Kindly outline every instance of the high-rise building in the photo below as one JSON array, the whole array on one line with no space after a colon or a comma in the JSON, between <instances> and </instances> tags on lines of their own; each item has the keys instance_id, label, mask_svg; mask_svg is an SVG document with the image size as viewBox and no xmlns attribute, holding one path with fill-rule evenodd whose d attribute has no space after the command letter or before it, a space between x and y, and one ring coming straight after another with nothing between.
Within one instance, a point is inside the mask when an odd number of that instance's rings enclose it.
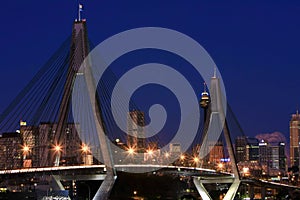
<instances>
[{"instance_id":1,"label":"high-rise building","mask_svg":"<svg viewBox=\"0 0 300 200\"><path fill-rule=\"evenodd\" d=\"M46 154L49 157L53 157L55 153L54 145L59 145L61 149L60 155L61 164L64 165L64 164L69 165L80 164L82 161L82 152L80 152L81 146L81 139L80 139L76 128L76 124L70 123L65 126L63 130L64 132L61 139L62 143L60 144L54 144L54 136L57 129L57 124L47 123L41 123L38 129L39 129L37 145L39 149L38 153L39 161L42 161L42 159L47 158ZM48 163L52 160L50 158L45 162L40 163L46 163L47 166L53 166L53 163Z\"/></svg>"},{"instance_id":2,"label":"high-rise building","mask_svg":"<svg viewBox=\"0 0 300 200\"><path fill-rule=\"evenodd\" d=\"M270 168L276 170L280 170L285 171L286 160L285 153L285 144L284 142L280 142L278 143L274 143L270 144Z\"/></svg>"},{"instance_id":3,"label":"high-rise building","mask_svg":"<svg viewBox=\"0 0 300 200\"><path fill-rule=\"evenodd\" d=\"M259 161L262 166L263 170L265 173L269 173L269 168L270 154L270 150L268 142L264 140L261 140L259 143Z\"/></svg>"},{"instance_id":4,"label":"high-rise building","mask_svg":"<svg viewBox=\"0 0 300 200\"><path fill-rule=\"evenodd\" d=\"M246 147L247 141L245 136L240 136L236 138L235 142L235 146L236 160L237 164L239 162L246 161Z\"/></svg>"},{"instance_id":5,"label":"high-rise building","mask_svg":"<svg viewBox=\"0 0 300 200\"><path fill-rule=\"evenodd\" d=\"M181 150L181 144L179 143L170 143L169 146L169 151L171 154L175 154L180 155L182 153Z\"/></svg>"},{"instance_id":6,"label":"high-rise building","mask_svg":"<svg viewBox=\"0 0 300 200\"><path fill-rule=\"evenodd\" d=\"M285 147L285 143L283 142L279 142L279 149L278 147L279 155L279 169L285 171L286 171L287 167L287 163L286 160L287 160L286 156Z\"/></svg>"},{"instance_id":7,"label":"high-rise building","mask_svg":"<svg viewBox=\"0 0 300 200\"><path fill-rule=\"evenodd\" d=\"M259 159L259 143L258 139L254 138L250 138L245 136L240 136L236 138L235 143L236 158L237 162L250 161L254 161Z\"/></svg>"},{"instance_id":8,"label":"high-rise building","mask_svg":"<svg viewBox=\"0 0 300 200\"><path fill-rule=\"evenodd\" d=\"M144 152L145 150L145 132L144 127L145 125L144 112L137 110L133 110L135 111L131 111L128 113L127 128L128 133L127 134L127 145L130 147L135 149L139 152Z\"/></svg>"},{"instance_id":9,"label":"high-rise building","mask_svg":"<svg viewBox=\"0 0 300 200\"><path fill-rule=\"evenodd\" d=\"M202 160L201 158L202 167L207 168L213 168L217 167L219 163L224 162L225 155L223 142L222 141L220 138L218 141L209 141L205 144L204 144L205 146L204 150L207 150L207 156L206 154Z\"/></svg>"},{"instance_id":10,"label":"high-rise building","mask_svg":"<svg viewBox=\"0 0 300 200\"><path fill-rule=\"evenodd\" d=\"M259 144L259 160L262 167L263 172L268 175L272 175L271 176L275 175L277 176L279 172L283 172L286 171L286 164L285 147L285 143L283 142L274 142L270 143L265 140L261 140Z\"/></svg>"},{"instance_id":11,"label":"high-rise building","mask_svg":"<svg viewBox=\"0 0 300 200\"><path fill-rule=\"evenodd\" d=\"M224 160L224 148L223 144L221 140L218 140L217 143L211 142L209 146L209 163L214 164L220 163L223 158Z\"/></svg>"},{"instance_id":12,"label":"high-rise building","mask_svg":"<svg viewBox=\"0 0 300 200\"><path fill-rule=\"evenodd\" d=\"M26 167L24 168L47 166L53 166L52 160L47 158L55 157L56 151L55 153L54 135L57 129L57 124L49 123L42 123L38 126L28 126L25 121L20 121L20 129L18 132L10 133L4 133L0 138L0 168L3 169L15 168ZM62 165L69 165L80 164L84 162L88 159L83 160L83 156L82 147L82 143L76 128L76 124L72 123L68 123L64 128L64 133L61 138L61 142L59 145L60 161ZM89 157L90 160L94 158L85 155L85 158Z\"/></svg>"},{"instance_id":13,"label":"high-rise building","mask_svg":"<svg viewBox=\"0 0 300 200\"><path fill-rule=\"evenodd\" d=\"M21 145L20 145L22 141L20 133L16 132L12 132L14 133L3 133L1 137L0 138L0 168L3 169L12 169L21 168L22 166L22 150Z\"/></svg>"},{"instance_id":14,"label":"high-rise building","mask_svg":"<svg viewBox=\"0 0 300 200\"><path fill-rule=\"evenodd\" d=\"M254 161L259 160L259 140L255 138L251 138L247 137L246 140L247 138L246 151L246 160L249 161Z\"/></svg>"},{"instance_id":15,"label":"high-rise building","mask_svg":"<svg viewBox=\"0 0 300 200\"><path fill-rule=\"evenodd\" d=\"M291 166L299 166L299 147L300 125L300 116L297 109L297 111L296 114L293 114L291 119L290 122L290 161Z\"/></svg>"},{"instance_id":16,"label":"high-rise building","mask_svg":"<svg viewBox=\"0 0 300 200\"><path fill-rule=\"evenodd\" d=\"M38 151L39 149L37 147L38 128L33 126L27 126L26 122L22 121L20 123L20 133L22 141L21 144L23 148L23 167L39 167L38 156Z\"/></svg>"}]
</instances>

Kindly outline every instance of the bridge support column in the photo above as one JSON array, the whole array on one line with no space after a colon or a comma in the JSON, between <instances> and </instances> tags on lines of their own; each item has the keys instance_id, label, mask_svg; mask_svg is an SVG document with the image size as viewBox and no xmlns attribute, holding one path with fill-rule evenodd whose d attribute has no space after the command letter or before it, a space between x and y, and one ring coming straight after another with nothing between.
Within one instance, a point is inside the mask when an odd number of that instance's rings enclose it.
<instances>
[{"instance_id":1,"label":"bridge support column","mask_svg":"<svg viewBox=\"0 0 300 200\"><path fill-rule=\"evenodd\" d=\"M241 181L240 182L239 178L235 178L237 179L234 179L234 181L227 192L224 198L224 200L230 200L234 199L235 196L237 192Z\"/></svg>"},{"instance_id":2,"label":"bridge support column","mask_svg":"<svg viewBox=\"0 0 300 200\"><path fill-rule=\"evenodd\" d=\"M264 200L265 200L266 196L266 187L262 186L261 191L261 199Z\"/></svg>"},{"instance_id":3,"label":"bridge support column","mask_svg":"<svg viewBox=\"0 0 300 200\"><path fill-rule=\"evenodd\" d=\"M212 199L207 191L201 182L200 178L194 177L193 180L194 184L196 187L196 188L202 199L207 200L212 200Z\"/></svg>"},{"instance_id":4,"label":"bridge support column","mask_svg":"<svg viewBox=\"0 0 300 200\"><path fill-rule=\"evenodd\" d=\"M249 192L250 200L253 200L254 198L254 186L250 185L249 188Z\"/></svg>"},{"instance_id":5,"label":"bridge support column","mask_svg":"<svg viewBox=\"0 0 300 200\"><path fill-rule=\"evenodd\" d=\"M101 109L98 101L96 101L95 94L96 90L97 91L95 82L94 81L92 70L89 61L87 61L83 64L85 65L84 71L85 69L85 79L89 95L89 99L91 104L96 106L92 106L92 111L95 127L96 125L96 130L98 134L98 138L100 143L100 149L102 153L104 163L107 169L107 174L105 178L97 192L94 197L93 200L104 200L108 199L111 191L115 182L116 176L116 171L115 171L113 159L109 140L105 134L106 130L106 128L105 124L103 120Z\"/></svg>"},{"instance_id":6,"label":"bridge support column","mask_svg":"<svg viewBox=\"0 0 300 200\"><path fill-rule=\"evenodd\" d=\"M113 187L116 177L116 175L115 177L112 169L107 171L107 174L104 180L98 190L93 198L93 200L107 200L109 197L111 191Z\"/></svg>"},{"instance_id":7,"label":"bridge support column","mask_svg":"<svg viewBox=\"0 0 300 200\"><path fill-rule=\"evenodd\" d=\"M232 184L231 185L224 198L224 200L230 200L234 199L239 188L239 186L241 182L239 179L240 178L235 178L232 183L232 178L231 180L220 179L202 180L200 178L194 177L193 180L195 186L202 199L207 200L212 200L208 192L205 188L203 184L204 183L231 183L229 182L230 180Z\"/></svg>"},{"instance_id":8,"label":"bridge support column","mask_svg":"<svg viewBox=\"0 0 300 200\"><path fill-rule=\"evenodd\" d=\"M62 184L60 180L60 176L56 175L52 175L51 178L51 182L50 186L51 186L53 190L65 190L65 189Z\"/></svg>"}]
</instances>

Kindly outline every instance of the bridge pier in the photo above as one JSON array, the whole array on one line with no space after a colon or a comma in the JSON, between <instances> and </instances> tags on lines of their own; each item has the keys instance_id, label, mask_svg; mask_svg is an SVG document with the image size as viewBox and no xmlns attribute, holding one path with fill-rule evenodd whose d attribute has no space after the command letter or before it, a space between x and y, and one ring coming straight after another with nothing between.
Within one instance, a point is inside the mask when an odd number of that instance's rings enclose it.
<instances>
[{"instance_id":1,"label":"bridge pier","mask_svg":"<svg viewBox=\"0 0 300 200\"><path fill-rule=\"evenodd\" d=\"M249 192L250 200L253 200L254 198L254 186L250 185L249 188Z\"/></svg>"},{"instance_id":2,"label":"bridge pier","mask_svg":"<svg viewBox=\"0 0 300 200\"><path fill-rule=\"evenodd\" d=\"M65 189L62 184L60 180L61 180L60 176L58 175L52 175L51 177L51 181L50 186L51 186L53 190L58 190L56 191L61 190L65 190Z\"/></svg>"},{"instance_id":3,"label":"bridge pier","mask_svg":"<svg viewBox=\"0 0 300 200\"><path fill-rule=\"evenodd\" d=\"M208 148L205 144L204 146L203 143L208 142L211 135L216 134L215 131L222 131L219 136L220 136L222 132L225 139L233 173L234 175L230 181L232 183L225 196L223 200L230 200L234 199L239 187L241 181L235 157L229 129L226 118L225 108L226 102L223 102L222 93L220 86L220 82L215 73L211 80L211 89L210 87L211 95L211 100L210 107L211 111L210 115L208 119L209 125L207 129L203 134L204 135L202 143L203 149L202 146L199 153L199 157L202 158L207 155L203 152L207 152ZM199 193L203 199L211 199L211 198L201 183L199 183L194 179L196 187ZM223 180L208 180L212 183L218 183L223 182ZM213 138L212 141L217 140L218 138ZM213 131L212 127L216 128Z\"/></svg>"},{"instance_id":4,"label":"bridge pier","mask_svg":"<svg viewBox=\"0 0 300 200\"><path fill-rule=\"evenodd\" d=\"M193 178L193 182L196 187L196 188L202 199L208 200L212 200L212 199L209 194L208 192L203 185L200 180L200 178L194 177Z\"/></svg>"},{"instance_id":5,"label":"bridge pier","mask_svg":"<svg viewBox=\"0 0 300 200\"><path fill-rule=\"evenodd\" d=\"M266 187L264 186L262 186L261 191L261 199L264 200L265 200L266 196Z\"/></svg>"},{"instance_id":6,"label":"bridge pier","mask_svg":"<svg viewBox=\"0 0 300 200\"><path fill-rule=\"evenodd\" d=\"M112 170L108 170L106 176L104 180L100 186L98 190L93 198L93 200L107 200L109 197L111 191L113 187L115 182L116 176L114 176L114 174Z\"/></svg>"},{"instance_id":7,"label":"bridge pier","mask_svg":"<svg viewBox=\"0 0 300 200\"><path fill-rule=\"evenodd\" d=\"M224 200L230 200L234 199L235 196L239 187L241 180L240 182L239 178L235 178L232 184L229 189L224 198Z\"/></svg>"},{"instance_id":8,"label":"bridge pier","mask_svg":"<svg viewBox=\"0 0 300 200\"><path fill-rule=\"evenodd\" d=\"M203 184L204 183L232 183L226 194L224 198L224 200L233 200L239 188L241 181L237 178L232 179L232 178L211 179L201 180L201 178L199 177L194 177L193 180L195 186L202 199L208 200L212 200L212 199L208 192L205 188Z\"/></svg>"}]
</instances>

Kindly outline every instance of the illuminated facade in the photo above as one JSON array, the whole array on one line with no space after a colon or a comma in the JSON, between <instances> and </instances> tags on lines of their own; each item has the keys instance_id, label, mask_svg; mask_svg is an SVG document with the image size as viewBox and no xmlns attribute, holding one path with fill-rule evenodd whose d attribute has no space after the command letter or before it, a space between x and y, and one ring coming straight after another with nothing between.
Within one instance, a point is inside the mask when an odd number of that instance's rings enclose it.
<instances>
[{"instance_id":1,"label":"illuminated facade","mask_svg":"<svg viewBox=\"0 0 300 200\"><path fill-rule=\"evenodd\" d=\"M286 164L285 147L285 143L283 142L273 143L269 143L265 140L261 140L259 144L259 160L262 167L264 173L272 176L274 175L278 175L279 172L283 172L286 171Z\"/></svg>"},{"instance_id":2,"label":"illuminated facade","mask_svg":"<svg viewBox=\"0 0 300 200\"><path fill-rule=\"evenodd\" d=\"M220 163L221 161L224 157L224 148L223 144L221 140L217 140L219 141L215 144L212 142L209 146L209 163L214 164Z\"/></svg>"},{"instance_id":3,"label":"illuminated facade","mask_svg":"<svg viewBox=\"0 0 300 200\"><path fill-rule=\"evenodd\" d=\"M170 143L169 146L169 152L172 154L179 154L177 155L181 154L181 144L179 143Z\"/></svg>"},{"instance_id":4,"label":"illuminated facade","mask_svg":"<svg viewBox=\"0 0 300 200\"><path fill-rule=\"evenodd\" d=\"M145 152L145 146L146 148L145 141L145 132L144 127L145 125L144 112L136 110L135 110L128 113L127 128L128 133L127 134L127 146L135 149L139 152Z\"/></svg>"},{"instance_id":5,"label":"illuminated facade","mask_svg":"<svg viewBox=\"0 0 300 200\"><path fill-rule=\"evenodd\" d=\"M240 162L246 161L246 148L247 140L245 136L240 136L238 137L237 137L235 141L235 145L236 159L237 163Z\"/></svg>"},{"instance_id":6,"label":"illuminated facade","mask_svg":"<svg viewBox=\"0 0 300 200\"><path fill-rule=\"evenodd\" d=\"M82 152L80 151L81 147L81 141L77 132L75 125L71 123L66 125L64 132L61 139L62 143L61 144L53 144L54 135L57 128L57 124L45 123L41 123L38 129L39 129L38 140L37 144L39 151L38 149L39 156L38 154L39 161L42 161L41 163L46 163L47 166L53 166L53 163L48 163L52 161L49 159L45 162L41 160L47 157L43 155L49 155L48 158L55 155L55 145L57 145L61 147L60 154L61 154L60 159L61 165L69 165L80 164L83 160L82 156Z\"/></svg>"},{"instance_id":7,"label":"illuminated facade","mask_svg":"<svg viewBox=\"0 0 300 200\"><path fill-rule=\"evenodd\" d=\"M269 174L269 168L270 154L271 156L270 151L269 145L266 140L261 140L259 143L259 155L260 153L259 161L262 167L264 173Z\"/></svg>"},{"instance_id":8,"label":"illuminated facade","mask_svg":"<svg viewBox=\"0 0 300 200\"><path fill-rule=\"evenodd\" d=\"M240 136L236 138L235 142L235 146L236 158L237 162L250 161L254 161L259 160L259 143L258 139L254 138L250 138L245 136Z\"/></svg>"},{"instance_id":9,"label":"illuminated facade","mask_svg":"<svg viewBox=\"0 0 300 200\"><path fill-rule=\"evenodd\" d=\"M54 134L56 130L56 124L46 123L41 123L38 127L32 126L27 126L26 122L21 121L20 126L20 131L12 133L3 133L2 137L0 137L0 169L12 169L24 167L24 168L37 167L42 167L41 163L45 163L45 166L54 166L50 159L48 159L44 162L43 161L47 156L44 155L55 156L55 145L53 141ZM85 155L81 150L81 142L74 124L67 124L62 135L62 142L59 146L60 160L61 165L70 165L86 163L92 163L91 159L92 160L91 156L87 156L83 157Z\"/></svg>"},{"instance_id":10,"label":"illuminated facade","mask_svg":"<svg viewBox=\"0 0 300 200\"><path fill-rule=\"evenodd\" d=\"M286 171L286 163L285 148L285 144L284 142L280 142L278 143L270 144L270 168L276 170Z\"/></svg>"},{"instance_id":11,"label":"illuminated facade","mask_svg":"<svg viewBox=\"0 0 300 200\"><path fill-rule=\"evenodd\" d=\"M3 133L1 137L0 138L0 168L3 169L14 169L21 168L22 166L22 149L20 143L21 145L22 139L20 133L16 132L12 132L14 133Z\"/></svg>"},{"instance_id":12,"label":"illuminated facade","mask_svg":"<svg viewBox=\"0 0 300 200\"><path fill-rule=\"evenodd\" d=\"M22 121L20 123L20 132L22 140L21 145L22 145L23 153L23 167L38 167L39 165L38 158L38 154L37 141L38 131L37 127L31 126L27 126L26 122Z\"/></svg>"},{"instance_id":13,"label":"illuminated facade","mask_svg":"<svg viewBox=\"0 0 300 200\"><path fill-rule=\"evenodd\" d=\"M259 160L259 143L258 139L255 138L251 138L247 137L246 152L246 161L254 161Z\"/></svg>"},{"instance_id":14,"label":"illuminated facade","mask_svg":"<svg viewBox=\"0 0 300 200\"><path fill-rule=\"evenodd\" d=\"M292 115L292 117L290 121L290 158L291 166L299 166L299 147L300 125L300 116L297 110L297 113Z\"/></svg>"}]
</instances>

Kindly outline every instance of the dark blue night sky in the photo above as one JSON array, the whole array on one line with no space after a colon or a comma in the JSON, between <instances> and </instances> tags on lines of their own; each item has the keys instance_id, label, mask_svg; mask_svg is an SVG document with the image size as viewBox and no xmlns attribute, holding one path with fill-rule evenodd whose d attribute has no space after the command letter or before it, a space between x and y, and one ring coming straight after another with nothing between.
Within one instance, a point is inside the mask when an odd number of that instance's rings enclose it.
<instances>
[{"instance_id":1,"label":"dark blue night sky","mask_svg":"<svg viewBox=\"0 0 300 200\"><path fill-rule=\"evenodd\" d=\"M262 133L267 133L277 131L284 133L288 138L290 116L295 112L300 102L300 55L300 2L294 1L284 2L286 1L258 1L242 3L232 1L209 3L198 1L161 1L157 0L149 1L87 1L80 1L84 6L83 18L87 18L89 35L94 44L98 43L115 34L128 29L149 26L165 27L179 31L191 37L200 43L209 53L214 60L222 74L226 88L228 100L246 134L252 136ZM0 37L1 72L0 77L0 110L2 111L24 86L28 83L38 70L71 33L72 25L77 13L77 1L67 0L35 1L11 1L2 1L0 15L2 22ZM199 83L200 88L203 83Z\"/></svg>"}]
</instances>

